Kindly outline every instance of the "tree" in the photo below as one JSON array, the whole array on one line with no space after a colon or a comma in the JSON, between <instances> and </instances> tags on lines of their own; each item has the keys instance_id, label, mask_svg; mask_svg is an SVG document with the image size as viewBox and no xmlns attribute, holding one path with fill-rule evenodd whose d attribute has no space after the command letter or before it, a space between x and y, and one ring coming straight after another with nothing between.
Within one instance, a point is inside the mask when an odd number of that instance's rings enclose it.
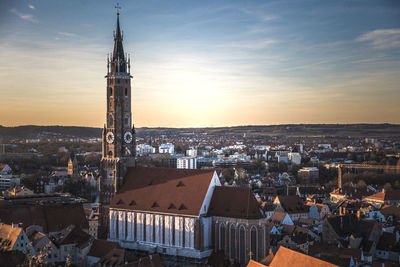
<instances>
[{"instance_id":1,"label":"tree","mask_svg":"<svg viewBox=\"0 0 400 267\"><path fill-rule=\"evenodd\" d=\"M359 180L357 184L358 189L359 188L366 187L367 185L365 181L363 180Z\"/></svg>"},{"instance_id":2,"label":"tree","mask_svg":"<svg viewBox=\"0 0 400 267\"><path fill-rule=\"evenodd\" d=\"M392 190L392 185L389 183L385 183L384 188L385 191L389 191Z\"/></svg>"}]
</instances>

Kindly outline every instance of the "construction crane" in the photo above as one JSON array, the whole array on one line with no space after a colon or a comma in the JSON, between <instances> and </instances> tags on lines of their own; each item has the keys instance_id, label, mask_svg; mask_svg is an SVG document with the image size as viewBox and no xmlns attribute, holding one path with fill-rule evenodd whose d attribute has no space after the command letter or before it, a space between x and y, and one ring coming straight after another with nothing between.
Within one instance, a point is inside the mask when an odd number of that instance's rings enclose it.
<instances>
[{"instance_id":1,"label":"construction crane","mask_svg":"<svg viewBox=\"0 0 400 267\"><path fill-rule=\"evenodd\" d=\"M342 187L342 168L355 169L367 169L386 170L400 170L400 166L386 165L381 165L361 164L352 164L340 163L333 167L339 168L338 169L338 186L340 190Z\"/></svg>"}]
</instances>

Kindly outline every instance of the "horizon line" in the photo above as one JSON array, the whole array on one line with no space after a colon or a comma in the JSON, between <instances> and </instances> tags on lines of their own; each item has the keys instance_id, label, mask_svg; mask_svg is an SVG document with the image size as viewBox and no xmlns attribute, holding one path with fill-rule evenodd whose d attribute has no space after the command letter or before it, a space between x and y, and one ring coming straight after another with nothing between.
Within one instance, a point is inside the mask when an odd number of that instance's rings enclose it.
<instances>
[{"instance_id":1,"label":"horizon line","mask_svg":"<svg viewBox=\"0 0 400 267\"><path fill-rule=\"evenodd\" d=\"M390 123L386 122L378 123L366 123L359 122L355 123L293 123L271 124L258 124L242 125L220 126L182 126L178 127L160 126L141 126L135 127L136 129L143 128L160 128L181 129L186 129L209 128L222 128L245 127L251 127L274 126L289 126L312 125L387 125L400 126L400 123ZM0 127L9 128L26 127L30 126L37 127L73 127L96 128L100 129L104 127L89 126L75 125L40 125L30 124L11 126L0 125Z\"/></svg>"}]
</instances>

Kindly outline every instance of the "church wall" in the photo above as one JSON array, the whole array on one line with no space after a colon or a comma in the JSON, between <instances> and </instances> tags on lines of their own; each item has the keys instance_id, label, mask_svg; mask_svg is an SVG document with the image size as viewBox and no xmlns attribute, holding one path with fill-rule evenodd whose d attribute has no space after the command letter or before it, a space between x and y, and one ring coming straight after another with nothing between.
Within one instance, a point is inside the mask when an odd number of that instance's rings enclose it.
<instances>
[{"instance_id":1,"label":"church wall","mask_svg":"<svg viewBox=\"0 0 400 267\"><path fill-rule=\"evenodd\" d=\"M245 241L244 242L245 246L243 247L245 251L241 255L245 255L246 259L244 260L246 263L250 260L251 238L251 229L256 228L256 241L255 254L252 258L258 261L266 257L269 246L269 236L270 226L265 218L252 220L234 218L220 217L212 217L212 230L214 233L214 250L216 251L220 250L221 237L225 235L225 245L223 249L225 254L225 257L231 260L231 262L238 262L240 258L240 248L241 244L240 237L240 229L243 228L245 236L244 237ZM231 242L231 233L232 226L235 233L233 242ZM221 234L221 229L225 229L225 234ZM224 228L220 228L222 224L224 224Z\"/></svg>"},{"instance_id":2,"label":"church wall","mask_svg":"<svg viewBox=\"0 0 400 267\"><path fill-rule=\"evenodd\" d=\"M119 241L122 247L133 249L156 251L172 255L179 255L187 257L203 257L211 255L211 231L212 217L204 217L198 218L185 216L160 214L111 209L109 219L109 239L115 241Z\"/></svg>"}]
</instances>

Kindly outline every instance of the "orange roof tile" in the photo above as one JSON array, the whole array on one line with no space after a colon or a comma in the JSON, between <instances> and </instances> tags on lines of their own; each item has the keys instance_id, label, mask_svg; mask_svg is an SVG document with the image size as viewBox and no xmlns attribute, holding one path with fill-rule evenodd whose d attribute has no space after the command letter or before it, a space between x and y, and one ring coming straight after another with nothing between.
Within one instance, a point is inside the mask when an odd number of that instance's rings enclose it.
<instances>
[{"instance_id":1,"label":"orange roof tile","mask_svg":"<svg viewBox=\"0 0 400 267\"><path fill-rule=\"evenodd\" d=\"M160 212L174 214L199 215L201 207L214 173L213 170L174 169L169 168L130 168L125 178L125 182L122 187L119 193L115 195L111 203L110 208L152 212Z\"/></svg>"},{"instance_id":2,"label":"orange roof tile","mask_svg":"<svg viewBox=\"0 0 400 267\"><path fill-rule=\"evenodd\" d=\"M310 267L308 266L317 267L338 267L338 266L307 255L295 251L281 246L274 257L269 267L294 267L292 266L301 267Z\"/></svg>"}]
</instances>

